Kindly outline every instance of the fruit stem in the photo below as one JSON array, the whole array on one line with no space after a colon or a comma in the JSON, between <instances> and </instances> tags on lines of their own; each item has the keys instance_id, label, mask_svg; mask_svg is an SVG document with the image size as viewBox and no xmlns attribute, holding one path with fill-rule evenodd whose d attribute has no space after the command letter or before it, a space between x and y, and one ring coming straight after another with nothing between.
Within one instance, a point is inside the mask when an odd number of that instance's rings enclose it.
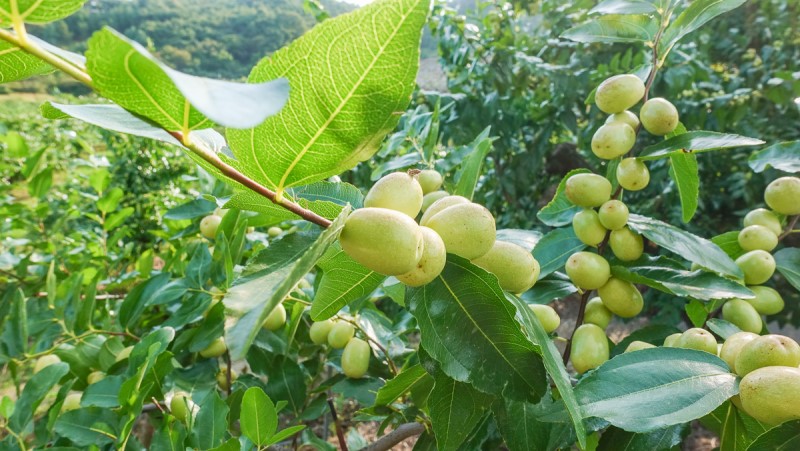
<instances>
[{"instance_id":1,"label":"fruit stem","mask_svg":"<svg viewBox=\"0 0 800 451\"><path fill-rule=\"evenodd\" d=\"M800 215L796 215L791 218L785 230L778 238L779 242L781 240L790 234L794 232L794 228L800 218Z\"/></svg>"},{"instance_id":2,"label":"fruit stem","mask_svg":"<svg viewBox=\"0 0 800 451\"><path fill-rule=\"evenodd\" d=\"M573 338L576 331L581 325L583 322L586 306L588 302L590 296L593 291L592 290L584 291L581 297L581 301L578 314L575 325L566 346L563 357L563 362L565 366L568 364L570 356L572 343Z\"/></svg>"}]
</instances>

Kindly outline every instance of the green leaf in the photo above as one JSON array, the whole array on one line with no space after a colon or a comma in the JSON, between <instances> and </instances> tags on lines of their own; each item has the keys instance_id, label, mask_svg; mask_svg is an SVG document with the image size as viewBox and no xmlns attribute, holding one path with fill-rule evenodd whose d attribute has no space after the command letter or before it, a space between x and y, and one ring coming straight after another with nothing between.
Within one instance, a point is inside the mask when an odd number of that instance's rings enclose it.
<instances>
[{"instance_id":1,"label":"green leaf","mask_svg":"<svg viewBox=\"0 0 800 451\"><path fill-rule=\"evenodd\" d=\"M493 398L478 391L469 384L458 382L448 377L443 372L438 372L434 377L435 383L429 399L429 407L432 426L437 439L438 449L443 451L458 450L463 442L468 438L471 432L483 416L484 412L491 406Z\"/></svg>"},{"instance_id":2,"label":"green leaf","mask_svg":"<svg viewBox=\"0 0 800 451\"><path fill-rule=\"evenodd\" d=\"M537 212L537 218L545 224L552 227L560 227L571 223L574 215L578 212L582 210L582 207L574 205L566 196L565 190L567 180L573 175L581 173L589 173L590 171L583 168L579 168L571 171L564 176L560 182L553 198L548 204Z\"/></svg>"},{"instance_id":3,"label":"green leaf","mask_svg":"<svg viewBox=\"0 0 800 451\"><path fill-rule=\"evenodd\" d=\"M236 209L260 213L266 216L270 223L276 223L288 220L300 220L300 216L280 206L258 194L252 191L246 190L235 192L223 208L230 209Z\"/></svg>"},{"instance_id":4,"label":"green leaf","mask_svg":"<svg viewBox=\"0 0 800 451\"><path fill-rule=\"evenodd\" d=\"M386 382L386 384L378 390L375 401L375 406L384 406L392 403L408 391L412 390L418 385L432 380L431 376L427 373L422 365L418 364L405 369L392 379Z\"/></svg>"},{"instance_id":5,"label":"green leaf","mask_svg":"<svg viewBox=\"0 0 800 451\"><path fill-rule=\"evenodd\" d=\"M732 335L741 331L738 327L731 323L725 320L717 318L712 318L707 321L706 325L708 329L725 340Z\"/></svg>"},{"instance_id":6,"label":"green leaf","mask_svg":"<svg viewBox=\"0 0 800 451\"><path fill-rule=\"evenodd\" d=\"M637 158L644 161L654 160L669 157L678 153L699 153L714 150L725 149L749 146L757 146L765 143L761 140L737 135L706 131L691 131L667 139L653 145L646 147Z\"/></svg>"},{"instance_id":7,"label":"green leaf","mask_svg":"<svg viewBox=\"0 0 800 451\"><path fill-rule=\"evenodd\" d=\"M455 255L448 254L447 263L441 275L434 281L424 286L407 290L407 305L419 323L422 346L441 366L443 372L457 381L470 383L483 392L506 396L512 399L536 401L545 391L545 373L541 358L535 348L523 334L519 325L514 318L516 309L507 301L494 276Z\"/></svg>"},{"instance_id":8,"label":"green leaf","mask_svg":"<svg viewBox=\"0 0 800 451\"><path fill-rule=\"evenodd\" d=\"M606 15L595 18L584 24L572 28L563 33L560 37L579 42L590 43L596 42L609 43L623 43L652 42L655 38L658 28L658 21L647 15L614 14L616 15Z\"/></svg>"},{"instance_id":9,"label":"green leaf","mask_svg":"<svg viewBox=\"0 0 800 451\"><path fill-rule=\"evenodd\" d=\"M776 262L776 268L794 288L800 291L800 249L787 247L775 253L774 258Z\"/></svg>"},{"instance_id":10,"label":"green leaf","mask_svg":"<svg viewBox=\"0 0 800 451\"><path fill-rule=\"evenodd\" d=\"M97 202L98 209L103 213L108 213L114 210L118 207L119 203L124 195L124 191L120 187L116 187L106 192Z\"/></svg>"},{"instance_id":11,"label":"green leaf","mask_svg":"<svg viewBox=\"0 0 800 451\"><path fill-rule=\"evenodd\" d=\"M695 0L676 18L671 23L664 32L659 47L659 54L666 56L670 49L684 36L698 29L703 25L714 18L743 4L746 0Z\"/></svg>"},{"instance_id":12,"label":"green leaf","mask_svg":"<svg viewBox=\"0 0 800 451\"><path fill-rule=\"evenodd\" d=\"M266 446L277 429L278 423L278 416L273 403L260 387L251 387L245 393L242 399L240 418L242 433L255 444L259 446Z\"/></svg>"},{"instance_id":13,"label":"green leaf","mask_svg":"<svg viewBox=\"0 0 800 451\"><path fill-rule=\"evenodd\" d=\"M92 406L104 408L114 408L120 406L119 397L118 395L121 389L122 384L125 378L119 375L115 375L106 377L100 381L88 386L84 392L81 399L81 406L86 407Z\"/></svg>"},{"instance_id":14,"label":"green leaf","mask_svg":"<svg viewBox=\"0 0 800 451\"><path fill-rule=\"evenodd\" d=\"M800 141L793 141L775 144L764 149L758 152L753 153L749 159L748 163L751 169L755 172L762 172L770 167L781 171L792 173L800 172Z\"/></svg>"},{"instance_id":15,"label":"green leaf","mask_svg":"<svg viewBox=\"0 0 800 451\"><path fill-rule=\"evenodd\" d=\"M716 236L711 239L711 241L722 249L731 259L735 259L744 254L745 252L739 244L738 239L739 231L730 231Z\"/></svg>"},{"instance_id":16,"label":"green leaf","mask_svg":"<svg viewBox=\"0 0 800 451\"><path fill-rule=\"evenodd\" d=\"M21 395L15 405L14 411L9 420L8 425L10 429L22 433L33 419L34 412L50 391L59 381L63 377L69 372L69 366L65 363L58 363L47 366L31 377L26 383Z\"/></svg>"},{"instance_id":17,"label":"green leaf","mask_svg":"<svg viewBox=\"0 0 800 451\"><path fill-rule=\"evenodd\" d=\"M252 130L228 130L228 137L232 151L248 176L273 189L281 196L287 188L308 184L342 172L371 157L386 134L395 127L409 102L418 68L421 33L430 7L429 0L384 0L375 2L350 13L326 20L287 46L261 61L250 74L249 81L254 83L272 80L280 76L288 78L294 93L280 113Z\"/></svg>"},{"instance_id":18,"label":"green leaf","mask_svg":"<svg viewBox=\"0 0 800 451\"><path fill-rule=\"evenodd\" d=\"M717 273L742 279L743 274L736 264L725 252L712 242L677 228L661 221L636 214L629 215L628 227L643 235L656 244L675 253L685 259Z\"/></svg>"},{"instance_id":19,"label":"green leaf","mask_svg":"<svg viewBox=\"0 0 800 451\"><path fill-rule=\"evenodd\" d=\"M589 13L606 14L644 14L655 13L657 12L657 8L653 1L643 0L605 0L600 3L590 10Z\"/></svg>"},{"instance_id":20,"label":"green leaf","mask_svg":"<svg viewBox=\"0 0 800 451\"><path fill-rule=\"evenodd\" d=\"M794 420L782 424L771 429L758 437L750 445L746 451L790 451L800 449L800 420Z\"/></svg>"},{"instance_id":21,"label":"green leaf","mask_svg":"<svg viewBox=\"0 0 800 451\"><path fill-rule=\"evenodd\" d=\"M538 419L544 412L543 406L552 402L543 399L539 404L506 400L497 400L493 405L493 411L499 429L510 451L527 451L531 450L544 451L554 451L560 449L568 449L576 438L571 426L563 423L547 423Z\"/></svg>"},{"instance_id":22,"label":"green leaf","mask_svg":"<svg viewBox=\"0 0 800 451\"><path fill-rule=\"evenodd\" d=\"M271 365L267 368L267 376L269 383L266 387L265 391L269 397L277 402L285 401L296 415L302 411L307 392L307 386L304 373L300 366L296 363L296 359L289 358L285 356L280 356L273 361Z\"/></svg>"},{"instance_id":23,"label":"green leaf","mask_svg":"<svg viewBox=\"0 0 800 451\"><path fill-rule=\"evenodd\" d=\"M616 451L620 450L631 451L660 451L671 450L682 442L690 429L684 424L680 424L646 433L632 433L615 427L611 427L604 431L600 439L597 451Z\"/></svg>"},{"instance_id":24,"label":"green leaf","mask_svg":"<svg viewBox=\"0 0 800 451\"><path fill-rule=\"evenodd\" d=\"M2 332L2 337L3 353L9 357L13 357L22 356L28 350L28 322L25 295L21 289L17 289L5 294L3 301L11 304L8 320L5 323Z\"/></svg>"},{"instance_id":25,"label":"green leaf","mask_svg":"<svg viewBox=\"0 0 800 451\"><path fill-rule=\"evenodd\" d=\"M487 126L467 147L472 148L472 151L462 160L457 176L456 187L452 194L462 196L472 200L476 186L482 172L482 168L487 155L492 149L493 138L489 138L491 126Z\"/></svg>"},{"instance_id":26,"label":"green leaf","mask_svg":"<svg viewBox=\"0 0 800 451\"><path fill-rule=\"evenodd\" d=\"M540 265L540 279L564 267L565 263L573 253L580 251L587 246L577 238L572 227L566 227L553 230L547 233L535 246L532 253L534 257Z\"/></svg>"},{"instance_id":27,"label":"green leaf","mask_svg":"<svg viewBox=\"0 0 800 451\"><path fill-rule=\"evenodd\" d=\"M688 223L694 215L698 207L699 187L700 183L696 154L680 152L670 155L671 166L669 174L677 186L681 202L683 222Z\"/></svg>"},{"instance_id":28,"label":"green leaf","mask_svg":"<svg viewBox=\"0 0 800 451\"><path fill-rule=\"evenodd\" d=\"M185 449L186 429L182 422L175 422L169 423L165 421L162 424L161 428L155 431L150 444L150 451L176 451Z\"/></svg>"},{"instance_id":29,"label":"green leaf","mask_svg":"<svg viewBox=\"0 0 800 451\"><path fill-rule=\"evenodd\" d=\"M720 435L720 440L719 451L745 451L752 440L748 436L745 425L736 408L732 403L727 403L727 407L721 428Z\"/></svg>"},{"instance_id":30,"label":"green leaf","mask_svg":"<svg viewBox=\"0 0 800 451\"><path fill-rule=\"evenodd\" d=\"M289 427L278 432L272 437L270 439L268 444L271 445L275 444L287 439L292 436L305 429L307 427L304 425L298 425Z\"/></svg>"},{"instance_id":31,"label":"green leaf","mask_svg":"<svg viewBox=\"0 0 800 451\"><path fill-rule=\"evenodd\" d=\"M91 445L104 445L112 442L117 439L113 425L118 421L118 416L114 414L110 410L97 407L90 407L69 411L61 414L56 421L54 427L54 431L59 435L67 438L75 445L88 448Z\"/></svg>"},{"instance_id":32,"label":"green leaf","mask_svg":"<svg viewBox=\"0 0 800 451\"><path fill-rule=\"evenodd\" d=\"M200 449L209 449L220 445L224 442L227 431L228 422L227 419L229 408L216 391L213 391L205 398L195 419L193 431L196 437Z\"/></svg>"},{"instance_id":33,"label":"green leaf","mask_svg":"<svg viewBox=\"0 0 800 451\"><path fill-rule=\"evenodd\" d=\"M31 76L52 72L53 68L37 57L29 54L14 45L4 41L0 41L0 84L25 79Z\"/></svg>"},{"instance_id":34,"label":"green leaf","mask_svg":"<svg viewBox=\"0 0 800 451\"><path fill-rule=\"evenodd\" d=\"M27 23L45 23L64 18L81 9L86 0L0 0L0 11L4 14L0 14L0 25L5 26L11 25L11 21L16 18L20 18ZM12 4L15 4L16 9L12 8Z\"/></svg>"},{"instance_id":35,"label":"green leaf","mask_svg":"<svg viewBox=\"0 0 800 451\"><path fill-rule=\"evenodd\" d=\"M546 304L555 299L561 299L573 293L577 292L577 288L569 280L562 280L548 279L546 280L539 280L532 288L521 295L522 299L527 303L532 304Z\"/></svg>"},{"instance_id":36,"label":"green leaf","mask_svg":"<svg viewBox=\"0 0 800 451\"><path fill-rule=\"evenodd\" d=\"M241 449L241 445L239 441L235 438L231 438L218 447L213 448L208 451L238 451Z\"/></svg>"},{"instance_id":37,"label":"green leaf","mask_svg":"<svg viewBox=\"0 0 800 451\"><path fill-rule=\"evenodd\" d=\"M322 270L322 276L313 300L310 314L313 321L320 321L330 318L336 314L349 303L369 295L384 281L387 277L368 269L356 262L342 250L340 245L336 243L330 247L316 265Z\"/></svg>"},{"instance_id":38,"label":"green leaf","mask_svg":"<svg viewBox=\"0 0 800 451\"><path fill-rule=\"evenodd\" d=\"M202 217L211 214L217 208L217 204L204 198L200 197L168 210L163 216L164 219L177 220L193 219Z\"/></svg>"},{"instance_id":39,"label":"green leaf","mask_svg":"<svg viewBox=\"0 0 800 451\"><path fill-rule=\"evenodd\" d=\"M501 229L496 231L496 239L499 241L509 242L517 245L531 252L542 237L543 236L541 232L531 230L513 229Z\"/></svg>"},{"instance_id":40,"label":"green leaf","mask_svg":"<svg viewBox=\"0 0 800 451\"><path fill-rule=\"evenodd\" d=\"M331 182L324 181L298 187L291 190L292 195L298 199L304 199L310 202L323 201L329 202L343 207L349 204L354 209L361 208L363 204L364 195L358 187L344 182Z\"/></svg>"}]
</instances>

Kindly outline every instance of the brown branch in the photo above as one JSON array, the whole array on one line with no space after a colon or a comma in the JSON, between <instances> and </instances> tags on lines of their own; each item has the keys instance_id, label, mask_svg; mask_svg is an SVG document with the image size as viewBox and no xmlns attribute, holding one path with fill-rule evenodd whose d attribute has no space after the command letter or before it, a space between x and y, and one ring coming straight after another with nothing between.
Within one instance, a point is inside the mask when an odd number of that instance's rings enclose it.
<instances>
[{"instance_id":1,"label":"brown branch","mask_svg":"<svg viewBox=\"0 0 800 451\"><path fill-rule=\"evenodd\" d=\"M333 418L336 431L341 451L348 451L348 449L343 430L339 421L336 409L333 401L333 397L329 395L327 402Z\"/></svg>"},{"instance_id":2,"label":"brown branch","mask_svg":"<svg viewBox=\"0 0 800 451\"><path fill-rule=\"evenodd\" d=\"M399 443L411 437L419 435L425 432L425 426L422 424L417 422L413 422L401 425L391 432L385 435L373 443L361 450L362 451L386 451L390 450Z\"/></svg>"},{"instance_id":3,"label":"brown branch","mask_svg":"<svg viewBox=\"0 0 800 451\"><path fill-rule=\"evenodd\" d=\"M779 241L782 240L793 232L795 226L800 218L800 214L792 217L783 233L780 234L778 238Z\"/></svg>"},{"instance_id":4,"label":"brown branch","mask_svg":"<svg viewBox=\"0 0 800 451\"><path fill-rule=\"evenodd\" d=\"M582 294L581 299L581 303L579 309L578 316L574 327L566 346L563 357L563 360L565 367L569 361L574 334L583 322L586 306L590 296L593 290L587 290Z\"/></svg>"},{"instance_id":5,"label":"brown branch","mask_svg":"<svg viewBox=\"0 0 800 451\"><path fill-rule=\"evenodd\" d=\"M232 362L229 351L225 351L224 358L227 368L226 376L227 384L227 389L226 391L228 396L230 396L232 392Z\"/></svg>"}]
</instances>

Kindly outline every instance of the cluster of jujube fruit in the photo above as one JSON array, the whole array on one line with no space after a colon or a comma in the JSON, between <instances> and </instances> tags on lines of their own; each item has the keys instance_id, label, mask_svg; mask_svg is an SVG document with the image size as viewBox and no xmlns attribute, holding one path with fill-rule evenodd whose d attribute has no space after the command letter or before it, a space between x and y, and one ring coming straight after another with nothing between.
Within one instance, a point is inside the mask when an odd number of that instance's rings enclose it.
<instances>
[{"instance_id":1,"label":"cluster of jujube fruit","mask_svg":"<svg viewBox=\"0 0 800 451\"><path fill-rule=\"evenodd\" d=\"M342 370L347 377L354 378L360 378L364 376L368 369L372 351L370 346L365 340L355 337L355 327L350 322L342 319L337 321L329 320L314 322L309 329L309 336L312 342L318 345L326 344L335 349L343 349L341 357L341 364Z\"/></svg>"}]
</instances>

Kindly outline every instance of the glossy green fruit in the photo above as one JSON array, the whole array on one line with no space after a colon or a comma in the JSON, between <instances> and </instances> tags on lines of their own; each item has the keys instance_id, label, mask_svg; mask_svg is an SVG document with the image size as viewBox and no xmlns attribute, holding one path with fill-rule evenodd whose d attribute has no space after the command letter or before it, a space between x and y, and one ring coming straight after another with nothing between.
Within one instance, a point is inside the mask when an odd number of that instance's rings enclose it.
<instances>
[{"instance_id":1,"label":"glossy green fruit","mask_svg":"<svg viewBox=\"0 0 800 451\"><path fill-rule=\"evenodd\" d=\"M772 181L765 190L764 197L765 201L770 208L777 213L789 216L800 214L800 178L788 176L790 177L782 177Z\"/></svg>"},{"instance_id":2,"label":"glossy green fruit","mask_svg":"<svg viewBox=\"0 0 800 451\"><path fill-rule=\"evenodd\" d=\"M105 379L106 375L104 372L100 371L94 371L87 376L87 384L90 385L98 382L104 379Z\"/></svg>"},{"instance_id":3,"label":"glossy green fruit","mask_svg":"<svg viewBox=\"0 0 800 451\"><path fill-rule=\"evenodd\" d=\"M608 114L620 113L630 108L639 102L644 95L645 89L644 84L640 78L631 74L623 74L610 77L601 83L597 88L595 92L595 103L600 110Z\"/></svg>"},{"instance_id":4,"label":"glossy green fruit","mask_svg":"<svg viewBox=\"0 0 800 451\"><path fill-rule=\"evenodd\" d=\"M677 343L677 347L688 349L693 349L707 352L716 355L718 350L716 339L714 337L710 332L700 328L692 328L682 333Z\"/></svg>"},{"instance_id":5,"label":"glossy green fruit","mask_svg":"<svg viewBox=\"0 0 800 451\"><path fill-rule=\"evenodd\" d=\"M437 190L441 187L443 183L443 179L442 175L438 172L434 170L422 170L417 176L418 181L421 187L424 194L428 194Z\"/></svg>"},{"instance_id":6,"label":"glossy green fruit","mask_svg":"<svg viewBox=\"0 0 800 451\"><path fill-rule=\"evenodd\" d=\"M483 206L473 203L454 205L438 212L427 222L426 226L434 230L442 239L448 252L470 260L478 258L486 254L494 244L496 236L496 229L495 220L491 213Z\"/></svg>"},{"instance_id":7,"label":"glossy green fruit","mask_svg":"<svg viewBox=\"0 0 800 451\"><path fill-rule=\"evenodd\" d=\"M575 332L573 336L570 360L578 373L583 373L587 371L598 367L609 359L609 349L608 340L603 329L593 324L582 324Z\"/></svg>"},{"instance_id":8,"label":"glossy green fruit","mask_svg":"<svg viewBox=\"0 0 800 451\"><path fill-rule=\"evenodd\" d=\"M589 300L586 306L583 321L586 323L594 324L604 329L607 327L613 317L612 313L602 302L601 298L598 296Z\"/></svg>"},{"instance_id":9,"label":"glossy green fruit","mask_svg":"<svg viewBox=\"0 0 800 451\"><path fill-rule=\"evenodd\" d=\"M336 349L344 348L349 341L354 337L355 329L353 325L343 321L335 322L328 335L328 344L332 347Z\"/></svg>"},{"instance_id":10,"label":"glossy green fruit","mask_svg":"<svg viewBox=\"0 0 800 451\"><path fill-rule=\"evenodd\" d=\"M741 230L738 236L738 243L743 250L747 251L758 250L771 251L778 245L778 236L771 230L767 227L759 225L750 225Z\"/></svg>"},{"instance_id":11,"label":"glossy green fruit","mask_svg":"<svg viewBox=\"0 0 800 451\"><path fill-rule=\"evenodd\" d=\"M643 308L643 299L640 292L632 283L613 277L608 279L607 283L598 289L598 293L603 303L609 311L623 318L630 318L639 314Z\"/></svg>"},{"instance_id":12,"label":"glossy green fruit","mask_svg":"<svg viewBox=\"0 0 800 451\"><path fill-rule=\"evenodd\" d=\"M281 328L286 323L287 313L285 307L280 302L270 313L267 317L265 321L262 326L263 328L271 331L275 331Z\"/></svg>"},{"instance_id":13,"label":"glossy green fruit","mask_svg":"<svg viewBox=\"0 0 800 451\"><path fill-rule=\"evenodd\" d=\"M624 123L628 125L634 130L638 129L640 122L636 114L626 110L620 113L616 113L609 116L606 121L606 124L614 122L620 122Z\"/></svg>"},{"instance_id":14,"label":"glossy green fruit","mask_svg":"<svg viewBox=\"0 0 800 451\"><path fill-rule=\"evenodd\" d=\"M731 299L726 301L722 308L722 313L723 319L735 325L742 331L754 333L759 333L763 327L761 318L755 308L747 302L740 299Z\"/></svg>"},{"instance_id":15,"label":"glossy green fruit","mask_svg":"<svg viewBox=\"0 0 800 451\"><path fill-rule=\"evenodd\" d=\"M175 418L184 423L188 419L190 412L195 411L195 404L191 399L187 393L179 392L174 394L170 402L170 411Z\"/></svg>"},{"instance_id":16,"label":"glossy green fruit","mask_svg":"<svg viewBox=\"0 0 800 451\"><path fill-rule=\"evenodd\" d=\"M617 179L621 187L630 191L638 191L643 189L649 184L650 178L649 171L645 163L635 158L626 158L621 161L616 170Z\"/></svg>"},{"instance_id":17,"label":"glossy green fruit","mask_svg":"<svg viewBox=\"0 0 800 451\"><path fill-rule=\"evenodd\" d=\"M601 224L607 229L612 230L616 230L620 229L626 225L629 217L629 210L627 206L624 202L613 199L604 203L600 208L598 213Z\"/></svg>"},{"instance_id":18,"label":"glossy green fruit","mask_svg":"<svg viewBox=\"0 0 800 451\"><path fill-rule=\"evenodd\" d=\"M412 218L406 215L393 210L381 208L363 208L354 211L347 219L339 238L342 248L353 260L374 271L384 275L397 275L407 273L415 268L422 255L424 243L421 229Z\"/></svg>"},{"instance_id":19,"label":"glossy green fruit","mask_svg":"<svg viewBox=\"0 0 800 451\"><path fill-rule=\"evenodd\" d=\"M603 241L608 231L601 223L598 213L594 209L586 208L573 216L572 225L576 236L585 244L595 247Z\"/></svg>"},{"instance_id":20,"label":"glossy green fruit","mask_svg":"<svg viewBox=\"0 0 800 451\"><path fill-rule=\"evenodd\" d=\"M735 361L743 346L759 337L759 334L748 332L738 332L728 337L725 341L719 354L720 358L726 362L732 372L736 372Z\"/></svg>"},{"instance_id":21,"label":"glossy green fruit","mask_svg":"<svg viewBox=\"0 0 800 451\"><path fill-rule=\"evenodd\" d=\"M787 421L800 419L800 369L784 367L766 367L754 371L745 376L740 382L739 388L741 404L744 411L757 420L768 425L777 425Z\"/></svg>"},{"instance_id":22,"label":"glossy green fruit","mask_svg":"<svg viewBox=\"0 0 800 451\"><path fill-rule=\"evenodd\" d=\"M216 358L222 355L227 351L227 347L225 341L223 337L219 337L213 341L204 349L199 352L200 356L206 358Z\"/></svg>"},{"instance_id":23,"label":"glossy green fruit","mask_svg":"<svg viewBox=\"0 0 800 451\"><path fill-rule=\"evenodd\" d=\"M780 335L771 334L758 337L743 346L736 358L735 365L736 371L738 375L743 376L759 368L774 366L783 366L797 368L800 364L800 345L795 341L788 337Z\"/></svg>"},{"instance_id":24,"label":"glossy green fruit","mask_svg":"<svg viewBox=\"0 0 800 451\"><path fill-rule=\"evenodd\" d=\"M446 261L446 250L445 245L440 236L434 231L427 227L421 226L420 228L423 234L424 247L422 256L414 269L407 273L395 277L404 284L413 287L418 287L426 284L434 280L443 271Z\"/></svg>"},{"instance_id":25,"label":"glossy green fruit","mask_svg":"<svg viewBox=\"0 0 800 451\"><path fill-rule=\"evenodd\" d=\"M360 378L364 376L368 370L371 351L369 344L363 340L358 338L354 338L349 341L345 347L341 357L342 370L347 377L354 378Z\"/></svg>"},{"instance_id":26,"label":"glossy green fruit","mask_svg":"<svg viewBox=\"0 0 800 451\"><path fill-rule=\"evenodd\" d=\"M201 235L208 239L214 239L217 233L218 228L222 220L221 216L213 215L208 215L201 220L200 225L200 229Z\"/></svg>"},{"instance_id":27,"label":"glossy green fruit","mask_svg":"<svg viewBox=\"0 0 800 451\"><path fill-rule=\"evenodd\" d=\"M567 197L573 204L585 207L598 207L610 199L612 186L608 180L600 175L588 173L581 173L573 175L567 180L565 188L565 193Z\"/></svg>"},{"instance_id":28,"label":"glossy green fruit","mask_svg":"<svg viewBox=\"0 0 800 451\"><path fill-rule=\"evenodd\" d=\"M230 383L228 379L228 371L226 367L222 367L216 376L216 382L220 389L224 391L228 391L232 383L238 378L238 374L233 370L231 370Z\"/></svg>"},{"instance_id":29,"label":"glossy green fruit","mask_svg":"<svg viewBox=\"0 0 800 451\"><path fill-rule=\"evenodd\" d=\"M736 263L744 274L744 280L747 285L758 285L762 284L771 278L776 268L776 263L772 255L768 252L761 250L755 250L746 253L736 259Z\"/></svg>"},{"instance_id":30,"label":"glossy green fruit","mask_svg":"<svg viewBox=\"0 0 800 451\"><path fill-rule=\"evenodd\" d=\"M81 403L82 393L69 393L65 398L62 404L62 412L66 412L78 409L81 407Z\"/></svg>"},{"instance_id":31,"label":"glossy green fruit","mask_svg":"<svg viewBox=\"0 0 800 451\"><path fill-rule=\"evenodd\" d=\"M763 208L759 208L748 212L743 221L744 226L759 225L767 227L776 235L780 235L782 231L781 221L777 215L771 211Z\"/></svg>"},{"instance_id":32,"label":"glossy green fruit","mask_svg":"<svg viewBox=\"0 0 800 451\"><path fill-rule=\"evenodd\" d=\"M404 172L396 172L385 176L378 180L368 192L364 199L364 208L383 208L398 211L407 215L412 218L415 218L421 209L423 197L423 190L416 178Z\"/></svg>"},{"instance_id":33,"label":"glossy green fruit","mask_svg":"<svg viewBox=\"0 0 800 451\"><path fill-rule=\"evenodd\" d=\"M540 270L539 265L530 252L516 244L500 241L496 241L489 252L471 262L496 276L502 289L514 293L521 293L526 291L534 285L538 278Z\"/></svg>"},{"instance_id":34,"label":"glossy green fruit","mask_svg":"<svg viewBox=\"0 0 800 451\"><path fill-rule=\"evenodd\" d=\"M435 201L427 208L422 216L421 216L419 224L423 226L427 226L428 221L435 215L445 209L458 204L467 204L472 203L466 198L461 196L447 195Z\"/></svg>"},{"instance_id":35,"label":"glossy green fruit","mask_svg":"<svg viewBox=\"0 0 800 451\"><path fill-rule=\"evenodd\" d=\"M569 277L576 286L582 289L587 290L597 289L606 284L610 277L610 267L606 259L597 254L586 252L576 252L570 256L565 265L565 269Z\"/></svg>"},{"instance_id":36,"label":"glossy green fruit","mask_svg":"<svg viewBox=\"0 0 800 451\"><path fill-rule=\"evenodd\" d=\"M115 363L128 359L133 349L133 346L130 346L126 347L116 355L115 362Z\"/></svg>"},{"instance_id":37,"label":"glossy green fruit","mask_svg":"<svg viewBox=\"0 0 800 451\"><path fill-rule=\"evenodd\" d=\"M35 374L37 373L46 367L61 362L61 359L57 355L53 354L48 354L38 358L34 367L33 373Z\"/></svg>"},{"instance_id":38,"label":"glossy green fruit","mask_svg":"<svg viewBox=\"0 0 800 451\"><path fill-rule=\"evenodd\" d=\"M424 214L432 204L440 199L450 196L446 191L435 191L424 195L423 199L423 203L421 209Z\"/></svg>"},{"instance_id":39,"label":"glossy green fruit","mask_svg":"<svg viewBox=\"0 0 800 451\"><path fill-rule=\"evenodd\" d=\"M679 342L682 335L681 333L674 333L665 338L664 342L663 343L663 347L678 347Z\"/></svg>"},{"instance_id":40,"label":"glossy green fruit","mask_svg":"<svg viewBox=\"0 0 800 451\"><path fill-rule=\"evenodd\" d=\"M333 321L329 320L325 320L323 321L315 322L310 326L309 331L309 336L313 343L319 345L327 343L329 333L334 325Z\"/></svg>"},{"instance_id":41,"label":"glossy green fruit","mask_svg":"<svg viewBox=\"0 0 800 451\"><path fill-rule=\"evenodd\" d=\"M779 313L783 310L785 305L782 297L779 292L770 287L764 286L749 286L748 288L755 294L755 298L751 299L745 299L745 301L751 304L759 314L766 315L773 315Z\"/></svg>"},{"instance_id":42,"label":"glossy green fruit","mask_svg":"<svg viewBox=\"0 0 800 451\"><path fill-rule=\"evenodd\" d=\"M279 236L283 233L283 229L279 227L275 226L268 228L267 233L269 237L274 238Z\"/></svg>"},{"instance_id":43,"label":"glossy green fruit","mask_svg":"<svg viewBox=\"0 0 800 451\"><path fill-rule=\"evenodd\" d=\"M632 341L625 350L624 353L628 353L651 348L655 348L656 346L646 342L640 341Z\"/></svg>"},{"instance_id":44,"label":"glossy green fruit","mask_svg":"<svg viewBox=\"0 0 800 451\"><path fill-rule=\"evenodd\" d=\"M551 306L542 304L529 304L529 307L536 316L544 329L549 334L556 330L560 324L560 318L557 312Z\"/></svg>"},{"instance_id":45,"label":"glossy green fruit","mask_svg":"<svg viewBox=\"0 0 800 451\"><path fill-rule=\"evenodd\" d=\"M634 146L636 139L636 133L628 124L621 122L612 122L603 125L596 131L592 138L591 145L592 152L599 158L609 160L617 158L625 154Z\"/></svg>"},{"instance_id":46,"label":"glossy green fruit","mask_svg":"<svg viewBox=\"0 0 800 451\"><path fill-rule=\"evenodd\" d=\"M640 111L639 115L642 125L649 133L660 136L668 134L675 130L679 121L679 117L678 112L674 105L665 99L661 98L653 98L644 103Z\"/></svg>"},{"instance_id":47,"label":"glossy green fruit","mask_svg":"<svg viewBox=\"0 0 800 451\"><path fill-rule=\"evenodd\" d=\"M644 245L642 236L626 227L612 231L609 237L609 245L614 255L619 259L623 261L634 261L642 256L644 249Z\"/></svg>"}]
</instances>

